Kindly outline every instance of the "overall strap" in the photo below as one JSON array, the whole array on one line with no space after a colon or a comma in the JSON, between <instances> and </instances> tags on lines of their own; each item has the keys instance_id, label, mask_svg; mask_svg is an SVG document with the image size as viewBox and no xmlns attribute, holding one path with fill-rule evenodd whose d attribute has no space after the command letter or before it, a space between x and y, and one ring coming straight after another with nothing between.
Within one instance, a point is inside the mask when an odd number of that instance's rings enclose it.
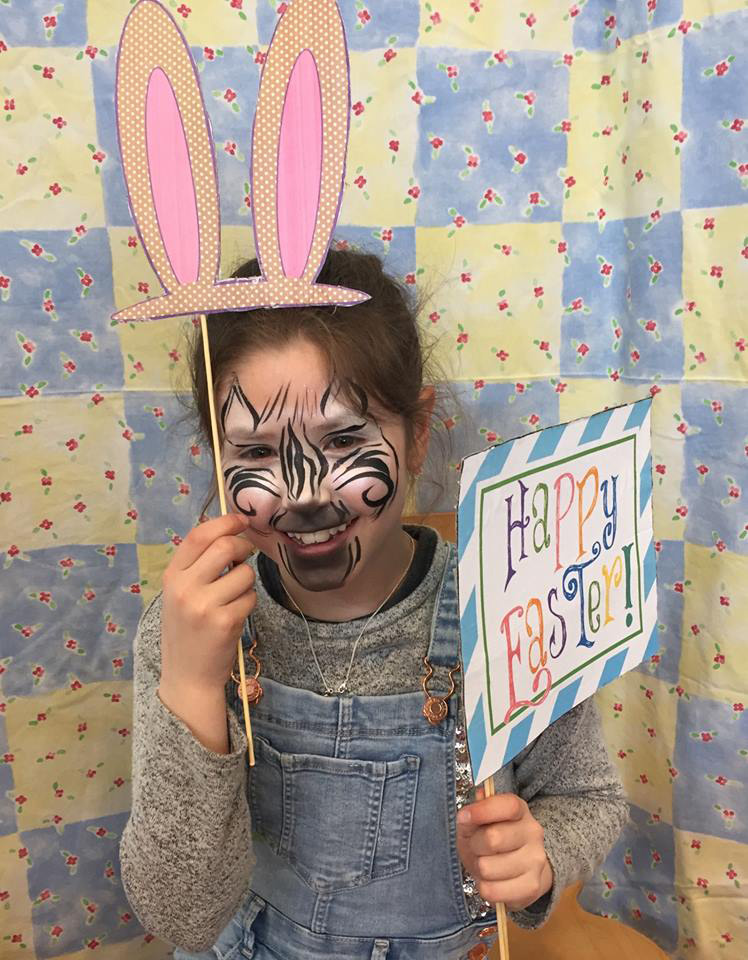
<instances>
[{"instance_id":1,"label":"overall strap","mask_svg":"<svg viewBox=\"0 0 748 960\"><path fill-rule=\"evenodd\" d=\"M454 545L450 543L447 559L445 563L440 586L437 595L432 622L430 642L427 656L431 664L435 667L453 668L459 661L460 641L459 611L457 585L457 554Z\"/></svg>"}]
</instances>

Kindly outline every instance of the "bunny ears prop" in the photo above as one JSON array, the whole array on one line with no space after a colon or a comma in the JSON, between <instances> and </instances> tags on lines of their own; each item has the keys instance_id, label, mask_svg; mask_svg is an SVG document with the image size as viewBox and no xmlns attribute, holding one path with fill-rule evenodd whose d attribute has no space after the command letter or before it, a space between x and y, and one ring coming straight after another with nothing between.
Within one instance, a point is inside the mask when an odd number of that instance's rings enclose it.
<instances>
[{"instance_id":1,"label":"bunny ears prop","mask_svg":"<svg viewBox=\"0 0 748 960\"><path fill-rule=\"evenodd\" d=\"M212 134L191 53L175 21L157 0L138 0L125 22L117 58L116 105L118 137L130 208L141 242L165 293L114 313L114 321L146 320L191 314L200 315L207 383L213 385L206 314L268 307L326 305L350 306L370 299L364 292L315 282L327 254L338 215L344 182L350 103L348 60L344 29L335 0L292 0L276 27L262 72L252 136L251 197L255 245L262 275L258 278L220 280L220 208ZM250 767L255 764L249 707L263 694L257 675L247 679L241 637L236 646ZM222 516L227 513L213 389L208 390L217 486Z\"/></svg>"},{"instance_id":2,"label":"bunny ears prop","mask_svg":"<svg viewBox=\"0 0 748 960\"><path fill-rule=\"evenodd\" d=\"M255 243L262 278L219 280L220 246L219 197L212 135L191 52L176 22L157 0L139 0L127 18L120 42L117 64L116 107L120 151L131 211L144 248L165 293L114 313L115 321L146 320L173 316L285 306L324 305L350 306L370 298L360 291L315 282L329 249L342 198L349 127L350 93L347 49L343 25L335 0L292 0L276 27L262 72L252 136L251 199Z\"/></svg>"}]
</instances>

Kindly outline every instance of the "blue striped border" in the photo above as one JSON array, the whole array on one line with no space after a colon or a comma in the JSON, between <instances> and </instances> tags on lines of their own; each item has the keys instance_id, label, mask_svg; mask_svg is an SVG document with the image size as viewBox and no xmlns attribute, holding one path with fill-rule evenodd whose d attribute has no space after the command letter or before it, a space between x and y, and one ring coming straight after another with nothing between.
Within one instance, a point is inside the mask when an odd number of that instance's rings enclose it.
<instances>
[{"instance_id":1,"label":"blue striped border","mask_svg":"<svg viewBox=\"0 0 748 960\"><path fill-rule=\"evenodd\" d=\"M650 541L645 555L643 567L644 580L645 598L648 598L656 578L656 552L654 546L654 542Z\"/></svg>"},{"instance_id":2,"label":"blue striped border","mask_svg":"<svg viewBox=\"0 0 748 960\"><path fill-rule=\"evenodd\" d=\"M611 682L619 676L623 667L629 649L628 645L624 650L610 657L606 662L598 685L598 689Z\"/></svg>"},{"instance_id":3,"label":"blue striped border","mask_svg":"<svg viewBox=\"0 0 748 960\"><path fill-rule=\"evenodd\" d=\"M491 448L486 455L473 481L458 506L458 562L462 561L464 553L473 535L475 527L475 502L478 484L501 470L515 442L511 440Z\"/></svg>"},{"instance_id":4,"label":"blue striped border","mask_svg":"<svg viewBox=\"0 0 748 960\"><path fill-rule=\"evenodd\" d=\"M652 396L633 403L630 414L623 430L626 431L635 427L640 427L650 410L652 402Z\"/></svg>"},{"instance_id":5,"label":"blue striped border","mask_svg":"<svg viewBox=\"0 0 748 960\"><path fill-rule=\"evenodd\" d=\"M474 713L469 723L467 734L469 751L472 771L476 777L481 766L486 750L487 742L484 719L484 707L483 694L481 694Z\"/></svg>"},{"instance_id":6,"label":"blue striped border","mask_svg":"<svg viewBox=\"0 0 748 960\"><path fill-rule=\"evenodd\" d=\"M640 473L640 497L639 512L641 516L649 502L652 492L652 458L650 452Z\"/></svg>"},{"instance_id":7,"label":"blue striped border","mask_svg":"<svg viewBox=\"0 0 748 960\"><path fill-rule=\"evenodd\" d=\"M477 645L478 639L477 613L476 610L476 593L475 588L473 588L463 614L460 621L462 658L464 670L467 671Z\"/></svg>"},{"instance_id":8,"label":"blue striped border","mask_svg":"<svg viewBox=\"0 0 748 960\"><path fill-rule=\"evenodd\" d=\"M610 409L594 415L590 418L579 441L579 445L598 440L603 434L615 409Z\"/></svg>"},{"instance_id":9,"label":"blue striped border","mask_svg":"<svg viewBox=\"0 0 748 960\"><path fill-rule=\"evenodd\" d=\"M530 453L527 458L527 463L552 455L555 451L567 428L568 424L563 424L541 431Z\"/></svg>"},{"instance_id":10,"label":"blue striped border","mask_svg":"<svg viewBox=\"0 0 748 960\"><path fill-rule=\"evenodd\" d=\"M531 733L534 716L534 712L530 711L527 715L512 728L506 747L504 757L502 760L502 767L508 763L526 746Z\"/></svg>"}]
</instances>

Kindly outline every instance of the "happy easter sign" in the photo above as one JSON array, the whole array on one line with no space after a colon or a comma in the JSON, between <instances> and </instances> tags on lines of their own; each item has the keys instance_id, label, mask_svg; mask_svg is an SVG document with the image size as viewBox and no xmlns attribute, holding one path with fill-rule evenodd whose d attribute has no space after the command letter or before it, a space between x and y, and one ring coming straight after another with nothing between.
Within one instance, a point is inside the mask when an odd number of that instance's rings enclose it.
<instances>
[{"instance_id":1,"label":"happy easter sign","mask_svg":"<svg viewBox=\"0 0 748 960\"><path fill-rule=\"evenodd\" d=\"M651 511L650 398L496 445L462 462L458 518L459 584L465 708L473 776L479 783L506 764L559 717L600 688L641 662L656 639L655 558Z\"/></svg>"}]
</instances>

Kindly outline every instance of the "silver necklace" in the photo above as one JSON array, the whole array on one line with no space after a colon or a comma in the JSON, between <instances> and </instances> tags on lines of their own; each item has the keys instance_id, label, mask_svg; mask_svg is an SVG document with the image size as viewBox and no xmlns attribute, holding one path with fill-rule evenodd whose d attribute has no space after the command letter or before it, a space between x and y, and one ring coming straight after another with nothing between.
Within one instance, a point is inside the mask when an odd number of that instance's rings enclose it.
<instances>
[{"instance_id":1,"label":"silver necklace","mask_svg":"<svg viewBox=\"0 0 748 960\"><path fill-rule=\"evenodd\" d=\"M345 694L348 689L348 684L358 645L366 629L371 621L393 595L402 583L410 568L415 551L415 541L411 536L411 552L408 562L402 575L389 593L370 616L369 616L354 643L347 671L344 679L336 689L332 688L328 683L320 666L313 644L309 625L303 612L280 578L281 584L287 596L301 616L305 626L310 649L323 686L325 695L332 696Z\"/></svg>"}]
</instances>

